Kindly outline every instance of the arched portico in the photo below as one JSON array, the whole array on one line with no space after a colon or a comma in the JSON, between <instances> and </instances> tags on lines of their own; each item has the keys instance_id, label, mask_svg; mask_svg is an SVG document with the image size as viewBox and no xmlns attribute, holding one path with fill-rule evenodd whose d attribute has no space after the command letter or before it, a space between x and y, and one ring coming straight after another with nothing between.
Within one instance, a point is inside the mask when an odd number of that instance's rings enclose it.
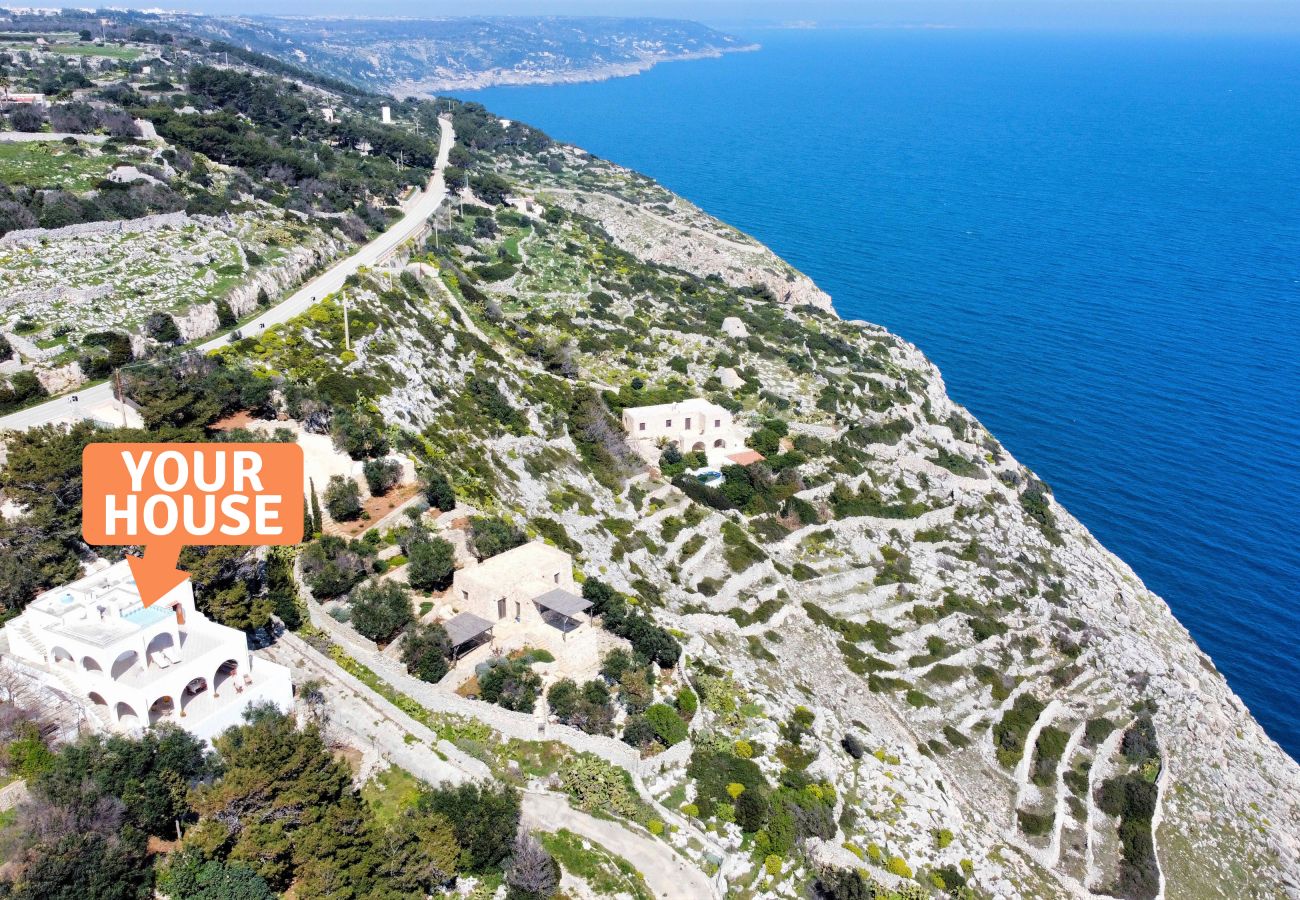
<instances>
[{"instance_id":1,"label":"arched portico","mask_svg":"<svg viewBox=\"0 0 1300 900\"><path fill-rule=\"evenodd\" d=\"M180 704L181 716L185 715L187 711L196 698L209 691L209 680L203 676L192 679L181 693L180 700Z\"/></svg>"},{"instance_id":2,"label":"arched portico","mask_svg":"<svg viewBox=\"0 0 1300 900\"><path fill-rule=\"evenodd\" d=\"M118 723L127 726L136 726L140 724L139 717L135 710L130 704L123 701L116 704L114 708L114 713Z\"/></svg>"},{"instance_id":3,"label":"arched portico","mask_svg":"<svg viewBox=\"0 0 1300 900\"><path fill-rule=\"evenodd\" d=\"M726 448L726 443L725 439L719 438L714 441L713 446L715 448Z\"/></svg>"},{"instance_id":4,"label":"arched portico","mask_svg":"<svg viewBox=\"0 0 1300 900\"><path fill-rule=\"evenodd\" d=\"M102 674L103 670L98 660L88 654L82 658L81 667L85 672L96 673Z\"/></svg>"},{"instance_id":5,"label":"arched portico","mask_svg":"<svg viewBox=\"0 0 1300 900\"><path fill-rule=\"evenodd\" d=\"M49 656L51 666L61 666L67 668L76 668L74 657L69 650L57 645L51 648Z\"/></svg>"},{"instance_id":6,"label":"arched portico","mask_svg":"<svg viewBox=\"0 0 1300 900\"><path fill-rule=\"evenodd\" d=\"M167 719L173 718L176 712L175 703L172 697L168 695L161 696L150 706L149 713L149 722L151 725Z\"/></svg>"},{"instance_id":7,"label":"arched portico","mask_svg":"<svg viewBox=\"0 0 1300 900\"><path fill-rule=\"evenodd\" d=\"M223 689L232 686L238 690L243 688L238 678L239 672L239 662L234 659L228 659L217 668L213 680L213 695L218 697Z\"/></svg>"},{"instance_id":8,"label":"arched portico","mask_svg":"<svg viewBox=\"0 0 1300 900\"><path fill-rule=\"evenodd\" d=\"M125 651L119 655L112 665L111 673L111 677L115 679L119 678L136 665L139 661L139 652L133 649Z\"/></svg>"}]
</instances>

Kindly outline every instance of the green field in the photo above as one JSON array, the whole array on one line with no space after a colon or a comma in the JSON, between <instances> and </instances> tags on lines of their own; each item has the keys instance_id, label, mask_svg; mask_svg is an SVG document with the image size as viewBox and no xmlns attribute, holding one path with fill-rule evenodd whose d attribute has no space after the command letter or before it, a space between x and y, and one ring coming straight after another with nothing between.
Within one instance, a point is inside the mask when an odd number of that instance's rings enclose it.
<instances>
[{"instance_id":1,"label":"green field","mask_svg":"<svg viewBox=\"0 0 1300 900\"><path fill-rule=\"evenodd\" d=\"M55 45L50 48L53 52L73 56L97 56L129 61L137 59L142 53L138 50L131 48L112 46L101 46L78 44L70 45Z\"/></svg>"},{"instance_id":2,"label":"green field","mask_svg":"<svg viewBox=\"0 0 1300 900\"><path fill-rule=\"evenodd\" d=\"M122 160L113 153L96 154L83 146L74 147L58 142L42 142L0 143L0 182L10 185L40 188L57 188L74 192L88 192Z\"/></svg>"}]
</instances>

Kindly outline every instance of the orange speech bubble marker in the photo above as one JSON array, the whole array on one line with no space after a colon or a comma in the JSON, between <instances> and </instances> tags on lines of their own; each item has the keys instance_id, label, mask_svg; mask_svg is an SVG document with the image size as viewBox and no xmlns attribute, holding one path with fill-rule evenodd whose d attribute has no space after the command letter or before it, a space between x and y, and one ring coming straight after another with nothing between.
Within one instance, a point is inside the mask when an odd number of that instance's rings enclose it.
<instances>
[{"instance_id":1,"label":"orange speech bubble marker","mask_svg":"<svg viewBox=\"0 0 1300 900\"><path fill-rule=\"evenodd\" d=\"M303 454L299 445L282 443L126 443L87 445L83 452L83 536L90 545L144 545L145 555L128 559L145 607L184 581L188 574L175 568L182 545L286 545L299 543L303 536Z\"/></svg>"}]
</instances>

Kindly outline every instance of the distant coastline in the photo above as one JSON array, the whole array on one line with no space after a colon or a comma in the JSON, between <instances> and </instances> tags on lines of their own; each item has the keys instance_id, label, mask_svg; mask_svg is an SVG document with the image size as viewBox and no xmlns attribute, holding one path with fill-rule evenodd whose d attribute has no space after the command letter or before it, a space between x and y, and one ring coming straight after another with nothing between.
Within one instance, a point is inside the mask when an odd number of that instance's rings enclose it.
<instances>
[{"instance_id":1,"label":"distant coastline","mask_svg":"<svg viewBox=\"0 0 1300 900\"><path fill-rule=\"evenodd\" d=\"M456 91L469 91L501 86L535 86L597 82L638 75L661 63L719 58L728 53L759 51L762 46L757 43L751 43L743 46L716 48L698 51L660 55L648 54L634 60L560 71L522 71L510 69L492 69L472 74L465 74L394 83L387 89L400 98L431 95Z\"/></svg>"}]
</instances>

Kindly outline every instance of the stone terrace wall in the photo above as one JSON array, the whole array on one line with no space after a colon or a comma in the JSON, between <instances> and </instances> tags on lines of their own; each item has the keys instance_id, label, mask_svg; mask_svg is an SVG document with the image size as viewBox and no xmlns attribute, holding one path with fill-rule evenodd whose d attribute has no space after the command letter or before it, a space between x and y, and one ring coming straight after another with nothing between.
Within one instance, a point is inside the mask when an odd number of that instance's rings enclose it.
<instances>
[{"instance_id":1,"label":"stone terrace wall","mask_svg":"<svg viewBox=\"0 0 1300 900\"><path fill-rule=\"evenodd\" d=\"M636 749L614 738L592 735L571 727L547 722L531 714L510 711L490 703L472 700L447 692L408 674L403 666L380 653L376 645L358 634L351 628L335 620L313 599L308 599L311 623L324 632L349 655L378 674L397 689L431 711L462 716L480 721L507 737L526 741L557 740L580 752L589 752L633 773L656 772L676 758L660 763L660 756L643 761ZM685 755L689 757L690 743L684 742L669 750L685 749Z\"/></svg>"},{"instance_id":2,"label":"stone terrace wall","mask_svg":"<svg viewBox=\"0 0 1300 900\"><path fill-rule=\"evenodd\" d=\"M0 238L0 245L9 245L26 241L36 241L44 239L63 239L101 233L135 233L155 230L163 228L184 226L191 218L183 211L169 213L162 213L131 219L80 223L52 229L39 228L23 229L9 232Z\"/></svg>"}]
</instances>

